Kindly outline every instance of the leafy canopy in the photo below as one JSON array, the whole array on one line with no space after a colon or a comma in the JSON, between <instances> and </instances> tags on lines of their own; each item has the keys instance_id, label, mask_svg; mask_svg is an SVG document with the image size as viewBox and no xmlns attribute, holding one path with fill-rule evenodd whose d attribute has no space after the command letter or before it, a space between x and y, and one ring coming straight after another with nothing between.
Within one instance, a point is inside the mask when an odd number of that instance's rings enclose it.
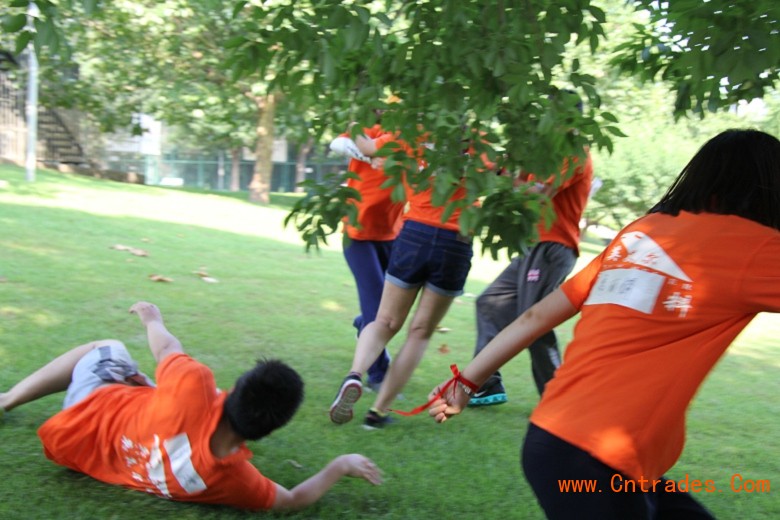
<instances>
[{"instance_id":1,"label":"leafy canopy","mask_svg":"<svg viewBox=\"0 0 780 520\"><path fill-rule=\"evenodd\" d=\"M577 56L599 56L604 49L606 19L616 1L564 0L375 0L368 2L325 0L244 0L230 3L230 35L223 44L229 55L222 63L235 81L247 79L284 95L292 105L316 110L309 127L316 137L354 120L364 125L373 124L373 109L384 108L383 126L398 131L409 144L423 138L434 145L426 152L427 167L421 172L405 154L392 154L388 161L389 185L398 185L405 170L418 190L433 187L435 203L454 205L448 200L457 185L465 186L468 197L453 204L463 207L461 231L479 236L494 256L503 248L511 255L534 236L534 224L539 212L538 201L524 191L511 189L509 180L484 170L482 156L513 172L521 168L542 177L557 173L564 157L582 154L586 144L611 153L614 137L623 136L616 117L605 108L597 76L605 72L591 67L592 61ZM643 81L666 81L675 93L675 116L725 109L737 102L763 96L777 83L780 66L780 4L775 0L734 1L724 0L635 0L629 3L644 19L632 25L610 61L614 67ZM13 0L3 12L3 30L17 35L17 51L33 40L37 50L65 56L69 51L63 28L113 8L113 3L96 0L40 0L40 12L30 28L26 24L27 0ZM341 177L312 189L312 197L291 215L305 219L298 225L315 244L337 229L341 218L350 214ZM209 0L180 0L181 4L215 9ZM568 89L585 101L585 111L580 114ZM387 104L389 93L402 98L400 103ZM74 13L70 18L59 16L60 11ZM471 146L475 153L462 153Z\"/></svg>"}]
</instances>

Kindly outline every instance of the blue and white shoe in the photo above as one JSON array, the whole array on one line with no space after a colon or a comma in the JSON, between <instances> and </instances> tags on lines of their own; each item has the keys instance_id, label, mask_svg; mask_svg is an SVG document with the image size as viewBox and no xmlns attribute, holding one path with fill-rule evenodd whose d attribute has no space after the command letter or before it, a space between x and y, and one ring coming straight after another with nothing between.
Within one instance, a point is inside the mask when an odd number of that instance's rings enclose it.
<instances>
[{"instance_id":1,"label":"blue and white shoe","mask_svg":"<svg viewBox=\"0 0 780 520\"><path fill-rule=\"evenodd\" d=\"M499 404L506 403L508 399L500 377L494 375L489 378L472 397L469 402L470 407L494 405Z\"/></svg>"}]
</instances>

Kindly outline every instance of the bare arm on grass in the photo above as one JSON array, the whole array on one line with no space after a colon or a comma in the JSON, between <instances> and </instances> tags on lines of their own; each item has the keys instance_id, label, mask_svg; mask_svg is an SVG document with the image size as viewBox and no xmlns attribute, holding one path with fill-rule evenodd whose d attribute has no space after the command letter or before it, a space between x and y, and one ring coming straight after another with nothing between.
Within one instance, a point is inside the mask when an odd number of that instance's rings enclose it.
<instances>
[{"instance_id":1,"label":"bare arm on grass","mask_svg":"<svg viewBox=\"0 0 780 520\"><path fill-rule=\"evenodd\" d=\"M352 477L361 478L375 485L379 485L382 481L380 469L369 459L359 454L340 455L333 460L318 473L289 490L278 484L276 497L272 510L295 510L304 508L316 502L343 477Z\"/></svg>"}]
</instances>

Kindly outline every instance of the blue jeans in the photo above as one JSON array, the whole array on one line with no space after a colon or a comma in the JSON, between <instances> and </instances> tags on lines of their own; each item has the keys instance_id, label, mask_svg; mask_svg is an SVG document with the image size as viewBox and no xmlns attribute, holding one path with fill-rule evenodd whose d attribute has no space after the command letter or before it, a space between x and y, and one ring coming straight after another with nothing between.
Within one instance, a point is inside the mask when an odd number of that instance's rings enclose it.
<instances>
[{"instance_id":1,"label":"blue jeans","mask_svg":"<svg viewBox=\"0 0 780 520\"><path fill-rule=\"evenodd\" d=\"M381 241L347 240L346 235L343 250L344 256L356 282L360 308L360 313L353 322L359 336L364 327L375 320L383 290L385 272L387 268L393 245L393 241ZM390 356L385 348L368 369L368 383L374 383L378 384L383 381L390 364Z\"/></svg>"},{"instance_id":2,"label":"blue jeans","mask_svg":"<svg viewBox=\"0 0 780 520\"><path fill-rule=\"evenodd\" d=\"M395 242L386 275L386 280L401 288L408 289L423 286L443 296L456 297L461 295L471 266L471 259L473 255L471 239L463 237L457 232L423 224L415 221L407 220Z\"/></svg>"}]
</instances>

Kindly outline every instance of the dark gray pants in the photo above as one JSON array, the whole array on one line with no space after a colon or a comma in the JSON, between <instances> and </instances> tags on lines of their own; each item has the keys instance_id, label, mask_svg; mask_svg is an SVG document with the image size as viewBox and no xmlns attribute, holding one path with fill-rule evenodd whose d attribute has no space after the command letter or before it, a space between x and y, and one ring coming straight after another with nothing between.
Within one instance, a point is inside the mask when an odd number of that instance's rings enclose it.
<instances>
[{"instance_id":1,"label":"dark gray pants","mask_svg":"<svg viewBox=\"0 0 780 520\"><path fill-rule=\"evenodd\" d=\"M526 310L558 287L573 269L577 258L576 252L560 243L552 242L539 242L526 256L514 258L509 265L485 290L476 300L477 328L477 341L474 355L478 354L501 330L507 326ZM555 331L551 331L535 341L529 348L533 377L540 395L560 364L560 356Z\"/></svg>"}]
</instances>

